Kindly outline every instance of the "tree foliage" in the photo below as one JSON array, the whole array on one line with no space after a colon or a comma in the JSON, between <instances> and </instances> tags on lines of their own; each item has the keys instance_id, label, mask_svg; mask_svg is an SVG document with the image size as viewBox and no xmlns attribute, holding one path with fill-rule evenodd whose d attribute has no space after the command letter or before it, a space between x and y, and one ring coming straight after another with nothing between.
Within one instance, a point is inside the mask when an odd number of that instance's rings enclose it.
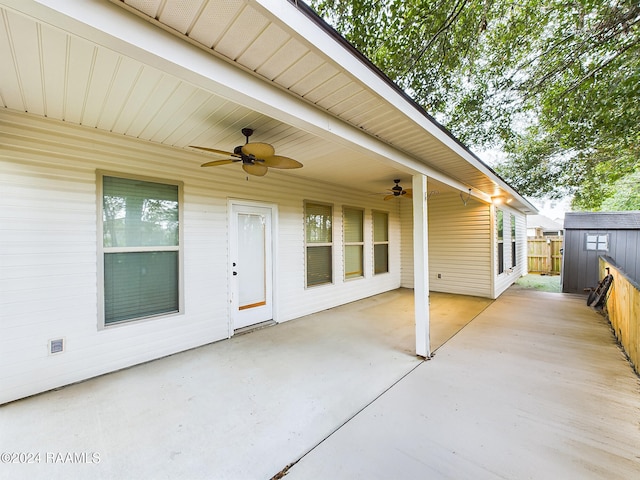
<instances>
[{"instance_id":1,"label":"tree foliage","mask_svg":"<svg viewBox=\"0 0 640 480\"><path fill-rule=\"evenodd\" d=\"M637 183L640 172L640 3L636 0L508 0L314 0L311 5L357 48L461 140L477 149L498 148L507 154L506 159L495 168L524 195L536 196L573 194L575 208L594 209L613 204L604 201L627 192L621 185ZM621 201L615 204L640 209L632 194L629 202Z\"/></svg>"}]
</instances>

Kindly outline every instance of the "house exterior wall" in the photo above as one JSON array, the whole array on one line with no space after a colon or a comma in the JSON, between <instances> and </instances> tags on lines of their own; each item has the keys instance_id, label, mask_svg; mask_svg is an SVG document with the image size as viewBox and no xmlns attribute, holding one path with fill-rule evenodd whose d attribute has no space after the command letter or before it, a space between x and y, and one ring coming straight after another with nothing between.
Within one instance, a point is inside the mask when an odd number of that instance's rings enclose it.
<instances>
[{"instance_id":1,"label":"house exterior wall","mask_svg":"<svg viewBox=\"0 0 640 480\"><path fill-rule=\"evenodd\" d=\"M400 287L401 277L401 233L398 207L371 196L312 182L291 181L291 177L272 172L263 178L248 177L235 165L204 170L198 166L206 157L100 131L4 110L0 112L0 131L3 147L0 153L0 257L3 265L0 271L0 331L5 347L0 350L0 404L13 400L229 337L228 204L230 197L277 204L274 298L274 320L281 322ZM183 225L184 313L99 328L98 322L98 277L97 170L183 182ZM334 284L305 288L304 200L332 203L334 215ZM342 206L365 209L365 277L346 281L342 277ZM390 272L373 276L373 256L371 211L389 211ZM53 355L48 354L49 339L65 339L65 352Z\"/></svg>"},{"instance_id":2,"label":"house exterior wall","mask_svg":"<svg viewBox=\"0 0 640 480\"><path fill-rule=\"evenodd\" d=\"M640 279L640 229L630 230L624 230L601 228L582 228L574 229L565 229L564 246L563 281L562 290L565 293L575 293L582 294L587 293L585 289L596 287L600 280L599 267L599 256L606 255L610 257L626 272L629 277L637 280ZM585 238L587 234L608 235L608 250L586 250L585 245Z\"/></svg>"},{"instance_id":3,"label":"house exterior wall","mask_svg":"<svg viewBox=\"0 0 640 480\"><path fill-rule=\"evenodd\" d=\"M497 233L495 222L495 207L481 202L471 197L465 206L458 191L445 191L434 195L428 200L429 260L429 286L431 291L477 296L495 299L519 278L527 273L527 245L526 216L516 210L506 206L499 207L504 213L504 249L505 267L503 273L498 274ZM410 202L400 202L400 214L402 231L401 248L402 268L401 286L413 289L413 261L411 241L411 230L412 214ZM513 214L516 224L516 266L512 265L511 219Z\"/></svg>"},{"instance_id":4,"label":"house exterior wall","mask_svg":"<svg viewBox=\"0 0 640 480\"><path fill-rule=\"evenodd\" d=\"M432 196L429 202L429 251L430 289L433 291L487 297L492 297L491 282L491 218L489 206L470 198L465 206L458 192L442 192Z\"/></svg>"},{"instance_id":5,"label":"house exterior wall","mask_svg":"<svg viewBox=\"0 0 640 480\"><path fill-rule=\"evenodd\" d=\"M527 245L526 216L506 205L492 206L493 253L494 283L494 289L492 298L497 298L519 278L527 273ZM498 210L503 211L504 227L504 271L499 274L498 257L498 234L496 224L496 217ZM515 220L516 243L516 261L514 266L513 262L512 251L513 241L511 224L512 220Z\"/></svg>"}]
</instances>

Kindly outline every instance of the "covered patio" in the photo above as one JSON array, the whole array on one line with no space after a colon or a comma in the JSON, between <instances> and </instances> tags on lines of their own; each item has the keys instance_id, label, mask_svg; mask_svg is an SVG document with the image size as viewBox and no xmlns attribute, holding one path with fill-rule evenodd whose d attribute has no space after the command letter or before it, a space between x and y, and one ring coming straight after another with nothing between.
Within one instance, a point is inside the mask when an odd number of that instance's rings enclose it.
<instances>
[{"instance_id":1,"label":"covered patio","mask_svg":"<svg viewBox=\"0 0 640 480\"><path fill-rule=\"evenodd\" d=\"M582 296L538 292L513 287L497 300L434 294L431 298L431 340L436 356L428 362L414 356L413 291L401 289L154 361L0 407L0 451L26 454L32 457L4 457L0 475L8 478L185 479L268 479L282 471L289 478L632 478L640 476L639 383L614 340L604 319L584 305Z\"/></svg>"}]
</instances>

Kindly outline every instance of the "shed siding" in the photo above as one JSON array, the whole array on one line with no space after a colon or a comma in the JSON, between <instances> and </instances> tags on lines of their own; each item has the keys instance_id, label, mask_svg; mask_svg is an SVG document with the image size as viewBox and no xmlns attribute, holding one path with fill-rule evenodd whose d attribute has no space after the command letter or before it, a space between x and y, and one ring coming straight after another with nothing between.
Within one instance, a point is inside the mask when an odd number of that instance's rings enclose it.
<instances>
[{"instance_id":1,"label":"shed siding","mask_svg":"<svg viewBox=\"0 0 640 480\"><path fill-rule=\"evenodd\" d=\"M432 196L429 202L429 284L432 291L487 297L491 297L491 219L489 206L470 198L465 207L457 192L443 192Z\"/></svg>"},{"instance_id":2,"label":"shed siding","mask_svg":"<svg viewBox=\"0 0 640 480\"><path fill-rule=\"evenodd\" d=\"M2 264L0 271L3 348L0 352L0 404L36 393L229 337L228 284L227 206L229 197L276 203L278 208L274 320L285 321L399 287L401 263L400 219L398 209L379 199L323 184L295 181L275 170L263 178L249 177L233 166L205 170L198 167L205 157L87 128L4 110L0 114L0 133L4 147L0 152L0 256ZM127 175L137 175L184 182L184 313L121 325L98 330L96 169ZM334 205L334 284L305 289L303 200L326 202ZM365 209L365 279L342 280L342 206L346 205ZM373 276L371 209L389 211L390 238L390 272ZM48 356L48 340L65 338L65 353Z\"/></svg>"},{"instance_id":3,"label":"shed siding","mask_svg":"<svg viewBox=\"0 0 640 480\"><path fill-rule=\"evenodd\" d=\"M632 279L640 280L640 230L612 230L594 228L590 229L582 228L580 229L567 229L565 233L564 261L563 270L563 292L584 294L590 288L596 287L600 279L598 258L602 255L610 256ZM609 234L609 251L585 250L585 239L586 234Z\"/></svg>"}]
</instances>

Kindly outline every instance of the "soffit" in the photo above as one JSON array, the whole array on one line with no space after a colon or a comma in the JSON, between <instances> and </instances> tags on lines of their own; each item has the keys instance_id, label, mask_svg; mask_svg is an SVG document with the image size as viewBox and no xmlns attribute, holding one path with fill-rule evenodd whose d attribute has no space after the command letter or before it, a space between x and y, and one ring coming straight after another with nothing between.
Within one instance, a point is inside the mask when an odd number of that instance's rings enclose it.
<instances>
[{"instance_id":1,"label":"soffit","mask_svg":"<svg viewBox=\"0 0 640 480\"><path fill-rule=\"evenodd\" d=\"M391 178L402 178L406 185L409 171L389 159L375 157L259 113L237 101L232 101L154 67L152 62L143 62L58 26L55 20L36 19L9 9L1 9L3 22L0 26L0 54L5 60L0 76L0 100L5 107L139 138L177 148L188 149L188 145L200 145L229 150L245 141L239 130L247 125L257 131L252 140L275 144L277 153L304 161L304 169L284 172L289 175L306 177L370 192L385 190ZM114 4L236 66L371 136L382 141L432 169L489 195L502 192L500 182L480 170L419 124L412 113L399 109L366 82L338 63L258 3L241 0L111 0Z\"/></svg>"}]
</instances>

